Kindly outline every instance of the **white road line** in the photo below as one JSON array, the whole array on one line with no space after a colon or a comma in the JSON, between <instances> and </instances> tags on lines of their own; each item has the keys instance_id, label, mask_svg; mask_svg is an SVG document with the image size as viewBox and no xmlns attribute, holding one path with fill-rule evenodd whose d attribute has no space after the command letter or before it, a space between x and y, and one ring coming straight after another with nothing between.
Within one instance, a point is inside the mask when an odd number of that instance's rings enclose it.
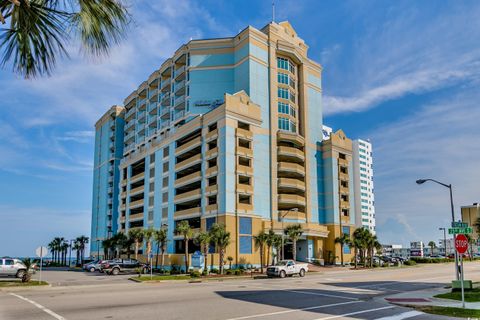
<instances>
[{"instance_id":1,"label":"white road line","mask_svg":"<svg viewBox=\"0 0 480 320\"><path fill-rule=\"evenodd\" d=\"M294 290L285 289L284 291L292 292L297 293L305 294L310 295L314 295L330 297L345 299L352 300L359 300L356 298L344 296L327 294L314 292L309 292Z\"/></svg>"},{"instance_id":2,"label":"white road line","mask_svg":"<svg viewBox=\"0 0 480 320\"><path fill-rule=\"evenodd\" d=\"M305 311L324 308L328 307L332 307L341 305L357 303L363 303L363 301L350 301L348 302L344 302L331 304L316 306L297 309L289 310L260 314L253 315L234 318L226 319L229 320L238 320L254 318L261 317L276 315L290 313L294 312Z\"/></svg>"},{"instance_id":3,"label":"white road line","mask_svg":"<svg viewBox=\"0 0 480 320\"><path fill-rule=\"evenodd\" d=\"M392 316L389 316L376 319L377 320L400 320L409 318L417 316L423 314L422 312L416 311L408 311L410 312L406 312Z\"/></svg>"},{"instance_id":4,"label":"white road line","mask_svg":"<svg viewBox=\"0 0 480 320\"><path fill-rule=\"evenodd\" d=\"M388 309L395 308L395 306L387 306L389 307L384 307L366 310L358 311L344 314L332 316L330 316L314 319L317 320L325 320L338 318L351 316L354 315L366 313L383 310Z\"/></svg>"},{"instance_id":5,"label":"white road line","mask_svg":"<svg viewBox=\"0 0 480 320\"><path fill-rule=\"evenodd\" d=\"M34 301L14 293L8 293L11 295L28 302L32 304L43 311L49 314L53 317L58 320L66 320L65 318L59 315L47 308L46 308L43 306Z\"/></svg>"}]
</instances>

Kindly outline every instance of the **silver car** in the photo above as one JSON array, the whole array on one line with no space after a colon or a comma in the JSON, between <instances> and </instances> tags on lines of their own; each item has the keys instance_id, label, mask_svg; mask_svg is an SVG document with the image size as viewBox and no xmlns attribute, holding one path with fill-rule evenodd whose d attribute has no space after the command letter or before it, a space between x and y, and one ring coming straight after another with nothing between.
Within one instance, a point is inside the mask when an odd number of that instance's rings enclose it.
<instances>
[{"instance_id":1,"label":"silver car","mask_svg":"<svg viewBox=\"0 0 480 320\"><path fill-rule=\"evenodd\" d=\"M9 258L0 258L0 276L14 276L21 279L26 272L26 267L21 260L17 259Z\"/></svg>"}]
</instances>

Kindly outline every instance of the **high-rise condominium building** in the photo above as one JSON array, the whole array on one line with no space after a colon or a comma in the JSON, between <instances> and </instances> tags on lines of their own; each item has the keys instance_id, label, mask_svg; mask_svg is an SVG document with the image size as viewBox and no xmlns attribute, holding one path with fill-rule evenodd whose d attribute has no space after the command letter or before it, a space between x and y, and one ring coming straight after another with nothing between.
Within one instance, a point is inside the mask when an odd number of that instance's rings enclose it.
<instances>
[{"instance_id":1,"label":"high-rise condominium building","mask_svg":"<svg viewBox=\"0 0 480 320\"><path fill-rule=\"evenodd\" d=\"M307 261L327 259L328 255L339 256L340 248L328 243L333 241L328 224L338 223L325 205L322 171L322 139L321 66L307 56L308 47L288 22L272 23L261 29L248 27L233 37L204 40L193 40L182 46L125 99L123 110L118 116L126 120L122 135L114 134L115 150L123 150L119 167L120 179L113 190L112 209L119 218L112 225L112 232L127 232L134 228L167 228L169 237L167 263L182 264L185 249L181 236L174 233L179 221L187 221L195 231L208 230L213 223L222 223L231 234L231 241L225 256L234 257L234 264L259 264L259 256L252 237L262 231L272 230L280 234L285 226L299 223L304 231L297 245L297 259ZM94 204L91 251L93 255L103 255L101 241L109 236L108 232L93 232L105 227L96 217L100 215ZM94 186L105 185L109 175L96 175ZM109 203L109 193L100 192L96 202ZM291 244L287 241L284 258L291 258ZM344 214L350 224L355 218L352 210ZM97 126L97 141L103 137L103 127ZM191 253L199 248L192 241L188 246ZM104 150L97 144L96 156Z\"/></svg>"},{"instance_id":2,"label":"high-rise condominium building","mask_svg":"<svg viewBox=\"0 0 480 320\"><path fill-rule=\"evenodd\" d=\"M355 205L357 209L357 225L367 228L374 233L376 232L375 227L375 206L373 174L373 163L372 144L367 140L358 139L358 140L353 141L353 147L355 183L355 194L358 195L355 201Z\"/></svg>"},{"instance_id":3,"label":"high-rise condominium building","mask_svg":"<svg viewBox=\"0 0 480 320\"><path fill-rule=\"evenodd\" d=\"M351 148L353 169L351 174L353 178L353 188L352 193L354 196L354 200L350 202L355 208L355 225L358 227L365 227L375 234L375 205L373 175L373 163L372 144L367 140L358 139L352 141ZM324 140L328 140L332 134L332 128L323 125L323 136Z\"/></svg>"}]
</instances>

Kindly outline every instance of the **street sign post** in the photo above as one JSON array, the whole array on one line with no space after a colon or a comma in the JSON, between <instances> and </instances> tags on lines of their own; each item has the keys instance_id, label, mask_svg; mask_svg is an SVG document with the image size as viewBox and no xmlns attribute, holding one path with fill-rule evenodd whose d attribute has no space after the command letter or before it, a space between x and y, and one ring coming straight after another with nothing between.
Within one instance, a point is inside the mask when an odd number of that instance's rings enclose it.
<instances>
[{"instance_id":1,"label":"street sign post","mask_svg":"<svg viewBox=\"0 0 480 320\"><path fill-rule=\"evenodd\" d=\"M48 253L48 249L45 247L43 246L41 246L37 248L35 252L38 257L40 257L40 267L39 280L41 283L42 279L42 273L43 257L45 257Z\"/></svg>"},{"instance_id":2,"label":"street sign post","mask_svg":"<svg viewBox=\"0 0 480 320\"><path fill-rule=\"evenodd\" d=\"M467 251L468 247L468 241L467 237L463 234L457 234L455 238L455 247L457 251L460 255L461 271L461 280L460 278L461 284L461 285L462 307L465 308L464 286L464 277L463 258L463 254Z\"/></svg>"},{"instance_id":3,"label":"street sign post","mask_svg":"<svg viewBox=\"0 0 480 320\"><path fill-rule=\"evenodd\" d=\"M449 234L472 234L473 232L473 228L469 227L452 227L454 228L449 228L448 231Z\"/></svg>"}]
</instances>

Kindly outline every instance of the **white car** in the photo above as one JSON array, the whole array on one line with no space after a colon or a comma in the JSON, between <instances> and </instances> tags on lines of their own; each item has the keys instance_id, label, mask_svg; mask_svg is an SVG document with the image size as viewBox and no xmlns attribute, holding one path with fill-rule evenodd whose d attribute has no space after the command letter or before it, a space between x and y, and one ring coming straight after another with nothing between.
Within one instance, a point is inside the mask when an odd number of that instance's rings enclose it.
<instances>
[{"instance_id":1,"label":"white car","mask_svg":"<svg viewBox=\"0 0 480 320\"><path fill-rule=\"evenodd\" d=\"M267 277L277 277L284 278L287 276L292 276L297 274L301 277L305 276L306 272L308 272L308 264L304 263L297 263L292 260L283 260L278 262L275 266L271 266L267 268Z\"/></svg>"},{"instance_id":2,"label":"white car","mask_svg":"<svg viewBox=\"0 0 480 320\"><path fill-rule=\"evenodd\" d=\"M26 272L26 267L21 260L17 259L10 258L4 257L6 258L0 258L0 276L14 276L21 279Z\"/></svg>"}]
</instances>

